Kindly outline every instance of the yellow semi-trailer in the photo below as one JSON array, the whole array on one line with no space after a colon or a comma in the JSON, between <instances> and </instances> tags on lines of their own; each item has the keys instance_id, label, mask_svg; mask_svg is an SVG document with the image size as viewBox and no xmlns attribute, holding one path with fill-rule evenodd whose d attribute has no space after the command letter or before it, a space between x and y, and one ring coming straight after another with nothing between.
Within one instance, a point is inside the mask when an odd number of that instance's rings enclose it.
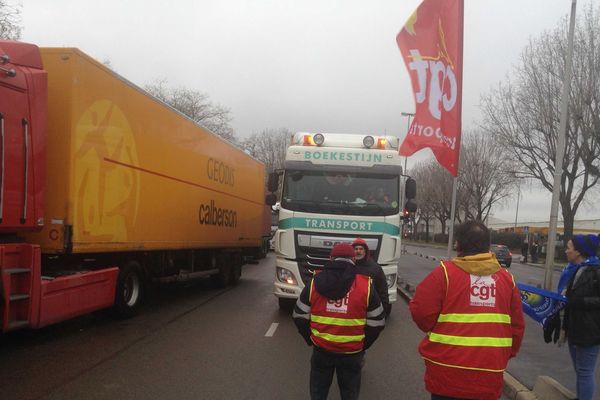
<instances>
[{"instance_id":1,"label":"yellow semi-trailer","mask_svg":"<svg viewBox=\"0 0 600 400\"><path fill-rule=\"evenodd\" d=\"M46 121L31 121L30 125L36 128L32 143L39 144L46 140L46 149L26 150L33 161L45 156L45 167L25 173L24 189L39 181L41 186L14 198L24 198L43 193L43 212L38 209L29 230L15 227L16 234L28 243L41 249L41 292L32 296L37 298L51 292L64 298L64 303L72 303L86 292L74 280L58 285L59 280L112 267L118 268L113 306L122 314L131 315L138 309L146 283L153 281L174 281L210 275L221 285L236 283L240 276L244 257L263 254L268 245L269 226L265 227L265 165L145 92L77 49L67 48L39 48L43 69L47 74L47 127L45 135L39 132ZM6 42L5 47L16 53L34 54L38 47ZM61 302L54 302L52 313L60 314ZM61 316L52 315L50 323L60 320ZM38 322L28 324L34 328L46 324ZM52 291L42 285L53 281ZM102 283L110 290L110 278ZM86 311L107 305L86 307ZM60 291L74 289L69 295ZM45 309L43 305L29 307ZM28 95L36 96L33 89ZM73 309L66 314L73 316ZM4 310L5 316L12 311Z\"/></svg>"},{"instance_id":2,"label":"yellow semi-trailer","mask_svg":"<svg viewBox=\"0 0 600 400\"><path fill-rule=\"evenodd\" d=\"M67 247L72 253L209 248L249 248L261 246L264 199L264 165L117 75L109 69L76 49L41 48L43 65L48 73L48 127L46 223L39 237L43 252L63 253Z\"/></svg>"}]
</instances>

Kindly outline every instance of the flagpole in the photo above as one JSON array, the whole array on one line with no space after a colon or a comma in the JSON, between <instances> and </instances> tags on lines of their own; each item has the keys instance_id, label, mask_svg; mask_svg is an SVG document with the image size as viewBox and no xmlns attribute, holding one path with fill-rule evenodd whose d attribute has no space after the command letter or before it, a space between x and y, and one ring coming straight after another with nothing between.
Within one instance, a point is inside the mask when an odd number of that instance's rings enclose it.
<instances>
[{"instance_id":1,"label":"flagpole","mask_svg":"<svg viewBox=\"0 0 600 400\"><path fill-rule=\"evenodd\" d=\"M456 205L457 189L458 177L454 177L453 182L452 198L451 209L451 213L449 225L448 247L447 248L447 259L451 259L451 254L453 246L453 235L454 227L455 213Z\"/></svg>"},{"instance_id":2,"label":"flagpole","mask_svg":"<svg viewBox=\"0 0 600 400\"><path fill-rule=\"evenodd\" d=\"M462 140L460 140L462 129L462 96L463 74L462 68L464 35L464 0L459 0L459 25L458 23L459 34L458 59L460 60L460 69L459 73L460 77L460 88L459 88L461 100L457 106L459 107L458 114L459 119L458 124L459 131L458 136L458 153L459 155L462 144ZM449 227L447 254L447 258L450 259L454 240L453 236L456 206L456 202L458 181L458 176L460 168L460 160L458 156L456 160L457 164L457 173L453 180L452 200L451 207L451 213Z\"/></svg>"}]
</instances>

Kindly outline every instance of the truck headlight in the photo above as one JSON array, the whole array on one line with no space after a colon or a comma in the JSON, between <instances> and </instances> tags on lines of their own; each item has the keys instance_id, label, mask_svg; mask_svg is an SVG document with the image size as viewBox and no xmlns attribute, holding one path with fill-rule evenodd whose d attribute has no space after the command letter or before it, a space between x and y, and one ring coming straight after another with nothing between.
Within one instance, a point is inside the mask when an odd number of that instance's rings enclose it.
<instances>
[{"instance_id":1,"label":"truck headlight","mask_svg":"<svg viewBox=\"0 0 600 400\"><path fill-rule=\"evenodd\" d=\"M280 282L293 285L297 285L297 283L296 278L295 278L293 273L287 269L279 267L276 267L276 272L277 278Z\"/></svg>"},{"instance_id":2,"label":"truck headlight","mask_svg":"<svg viewBox=\"0 0 600 400\"><path fill-rule=\"evenodd\" d=\"M392 288L394 284L396 281L396 274L389 274L391 275L386 275L386 279L388 287L388 288Z\"/></svg>"}]
</instances>

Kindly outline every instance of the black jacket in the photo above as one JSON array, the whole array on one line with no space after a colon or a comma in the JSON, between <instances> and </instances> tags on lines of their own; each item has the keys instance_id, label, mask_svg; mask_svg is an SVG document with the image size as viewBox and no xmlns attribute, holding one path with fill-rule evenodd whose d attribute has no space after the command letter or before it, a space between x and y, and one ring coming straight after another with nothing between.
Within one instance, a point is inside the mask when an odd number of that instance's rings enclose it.
<instances>
[{"instance_id":1,"label":"black jacket","mask_svg":"<svg viewBox=\"0 0 600 400\"><path fill-rule=\"evenodd\" d=\"M351 260L343 259L339 258L326 264L324 269L313 278L315 289L322 295L333 300L343 298L347 293L354 282L357 273L357 269ZM366 319L364 349L368 349L377 338L384 327L385 323L385 313L372 282L368 302ZM304 338L308 345L312 345L310 325L311 308L310 299L310 290L311 284L309 283L302 291L295 306L293 314L293 318L300 334Z\"/></svg>"},{"instance_id":2,"label":"black jacket","mask_svg":"<svg viewBox=\"0 0 600 400\"><path fill-rule=\"evenodd\" d=\"M371 277L376 291L385 309L389 303L389 298L387 281L383 270L381 266L376 263L373 259L366 257L356 262L357 270L359 274L365 275Z\"/></svg>"},{"instance_id":3,"label":"black jacket","mask_svg":"<svg viewBox=\"0 0 600 400\"><path fill-rule=\"evenodd\" d=\"M585 266L581 271L580 276L575 280L577 273L571 279L567 287L567 306L562 327L566 330L569 343L576 345L589 346L600 344L600 266Z\"/></svg>"}]
</instances>

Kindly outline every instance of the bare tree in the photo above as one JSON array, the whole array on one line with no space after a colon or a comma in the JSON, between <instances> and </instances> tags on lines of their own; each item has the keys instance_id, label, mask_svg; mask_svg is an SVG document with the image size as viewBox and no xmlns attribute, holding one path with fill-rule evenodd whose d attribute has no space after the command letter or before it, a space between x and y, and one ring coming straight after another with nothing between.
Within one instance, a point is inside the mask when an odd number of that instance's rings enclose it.
<instances>
[{"instance_id":1,"label":"bare tree","mask_svg":"<svg viewBox=\"0 0 600 400\"><path fill-rule=\"evenodd\" d=\"M0 39L9 40L17 40L21 38L22 27L21 24L21 4L13 5L4 0L0 0Z\"/></svg>"},{"instance_id":2,"label":"bare tree","mask_svg":"<svg viewBox=\"0 0 600 400\"><path fill-rule=\"evenodd\" d=\"M507 159L504 149L496 144L493 137L479 131L468 131L463 136L459 182L459 199L460 209L465 220L471 220L486 221L493 206L500 203L512 195L517 182L514 173L506 172L515 170Z\"/></svg>"},{"instance_id":3,"label":"bare tree","mask_svg":"<svg viewBox=\"0 0 600 400\"><path fill-rule=\"evenodd\" d=\"M435 217L435 202L433 186L429 182L430 177L429 174L430 163L421 162L411 169L411 175L417 182L417 197L418 209L416 215L416 225L418 226L422 220L425 224L425 231L426 241L429 241L430 233L430 224Z\"/></svg>"},{"instance_id":4,"label":"bare tree","mask_svg":"<svg viewBox=\"0 0 600 400\"><path fill-rule=\"evenodd\" d=\"M116 70L113 66L111 60L109 58L105 58L102 62L103 65L113 71L116 72Z\"/></svg>"},{"instance_id":5,"label":"bare tree","mask_svg":"<svg viewBox=\"0 0 600 400\"><path fill-rule=\"evenodd\" d=\"M235 136L234 131L230 124L232 120L231 114L229 109L211 102L208 95L202 92L181 87L177 88L170 88L165 80L160 80L154 83L146 85L145 90L162 101L184 114L197 123L223 138L231 142L235 142Z\"/></svg>"},{"instance_id":6,"label":"bare tree","mask_svg":"<svg viewBox=\"0 0 600 400\"><path fill-rule=\"evenodd\" d=\"M598 42L600 38L600 31L599 27L600 9L594 10L590 5L588 9L580 19L582 38L578 35L577 40L578 46L582 46L587 53L587 60L574 59L574 63L589 63L581 68L587 72L584 76L574 75L572 83L575 92L580 94L575 100L579 102L573 110L583 110L583 112L573 112L573 118L581 121L581 135L585 138L581 142L581 150L583 154L584 166L592 176L600 177L600 158L596 155L600 154L600 46ZM591 48L585 49L588 44Z\"/></svg>"},{"instance_id":7,"label":"bare tree","mask_svg":"<svg viewBox=\"0 0 600 400\"><path fill-rule=\"evenodd\" d=\"M247 139L242 142L242 148L248 152L249 154L265 163L268 171L272 171L283 168L285 159L286 151L289 144L292 132L285 128L278 129L265 129L259 133L254 133Z\"/></svg>"},{"instance_id":8,"label":"bare tree","mask_svg":"<svg viewBox=\"0 0 600 400\"><path fill-rule=\"evenodd\" d=\"M418 198L419 207L425 207L424 203L427 202L430 211L434 218L440 221L442 233L446 233L446 221L450 219L452 187L453 180L450 174L434 160L429 160L420 167L417 171L422 177L417 180L418 184Z\"/></svg>"},{"instance_id":9,"label":"bare tree","mask_svg":"<svg viewBox=\"0 0 600 400\"><path fill-rule=\"evenodd\" d=\"M558 27L531 40L522 53L520 61L514 72L513 77L483 98L484 126L485 130L496 137L510 153L510 158L517 162L524 177L535 179L549 191L553 190L556 148L559 127L561 92L565 67L568 23L566 17ZM561 206L566 238L572 236L575 215L587 192L598 182L599 176L590 172L598 171L600 152L599 138L600 116L600 11L590 5L578 19L575 31L573 62L573 79L569 96L569 106L566 147L563 163L559 201Z\"/></svg>"}]
</instances>

